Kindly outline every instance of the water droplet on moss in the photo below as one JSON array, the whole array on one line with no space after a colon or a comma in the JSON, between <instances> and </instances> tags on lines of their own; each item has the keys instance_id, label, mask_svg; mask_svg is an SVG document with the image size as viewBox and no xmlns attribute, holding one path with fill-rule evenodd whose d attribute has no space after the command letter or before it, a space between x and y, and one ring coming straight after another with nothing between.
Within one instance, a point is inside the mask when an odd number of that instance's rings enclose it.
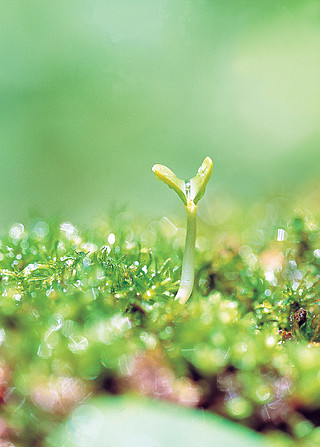
<instances>
[{"instance_id":1,"label":"water droplet on moss","mask_svg":"<svg viewBox=\"0 0 320 447\"><path fill-rule=\"evenodd\" d=\"M36 223L33 229L31 236L36 238L37 239L42 239L46 237L49 233L50 232L49 227L47 223L42 221L40 221Z\"/></svg>"},{"instance_id":2,"label":"water droplet on moss","mask_svg":"<svg viewBox=\"0 0 320 447\"><path fill-rule=\"evenodd\" d=\"M20 223L16 223L11 227L9 231L9 235L12 239L17 240L19 240L21 237L24 231L24 226Z\"/></svg>"},{"instance_id":3,"label":"water droplet on moss","mask_svg":"<svg viewBox=\"0 0 320 447\"><path fill-rule=\"evenodd\" d=\"M107 239L109 244L112 245L115 243L116 238L114 233L110 233L108 237L108 239Z\"/></svg>"},{"instance_id":4,"label":"water droplet on moss","mask_svg":"<svg viewBox=\"0 0 320 447\"><path fill-rule=\"evenodd\" d=\"M261 385L256 389L256 393L255 393L257 397L260 402L264 402L268 400L271 396L271 392L269 387L265 385Z\"/></svg>"},{"instance_id":5,"label":"water droplet on moss","mask_svg":"<svg viewBox=\"0 0 320 447\"><path fill-rule=\"evenodd\" d=\"M242 419L250 416L252 412L252 405L245 399L242 397L238 396L228 400L226 403L227 412L232 416L236 418Z\"/></svg>"}]
</instances>

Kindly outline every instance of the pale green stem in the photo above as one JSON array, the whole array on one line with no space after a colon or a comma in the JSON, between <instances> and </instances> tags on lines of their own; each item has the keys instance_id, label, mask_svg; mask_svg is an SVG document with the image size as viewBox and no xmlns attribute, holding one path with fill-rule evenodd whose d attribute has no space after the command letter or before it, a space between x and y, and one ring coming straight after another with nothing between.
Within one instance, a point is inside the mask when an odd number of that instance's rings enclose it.
<instances>
[{"instance_id":1,"label":"pale green stem","mask_svg":"<svg viewBox=\"0 0 320 447\"><path fill-rule=\"evenodd\" d=\"M180 301L181 304L184 304L189 298L192 292L194 283L194 263L195 253L196 231L196 216L197 206L190 202L187 206L185 206L187 214L187 229L185 245L185 251L183 260L181 281L180 282L180 286L175 299Z\"/></svg>"}]
</instances>

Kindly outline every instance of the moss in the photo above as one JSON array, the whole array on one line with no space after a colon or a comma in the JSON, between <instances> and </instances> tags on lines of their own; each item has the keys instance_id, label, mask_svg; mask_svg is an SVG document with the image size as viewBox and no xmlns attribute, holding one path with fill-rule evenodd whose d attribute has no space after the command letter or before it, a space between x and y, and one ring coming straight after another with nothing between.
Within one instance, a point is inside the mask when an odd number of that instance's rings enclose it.
<instances>
[{"instance_id":1,"label":"moss","mask_svg":"<svg viewBox=\"0 0 320 447\"><path fill-rule=\"evenodd\" d=\"M204 408L262 432L278 445L312 445L318 434L320 403L320 323L319 312L320 238L317 219L306 212L300 212L269 224L269 220L253 222L242 233L238 224L223 238L224 228L200 225L196 258L195 291L185 306L174 300L179 284L183 251L184 235L178 223L173 226L164 221L140 222L127 213L122 213L83 231L66 222L34 220L27 225L14 224L1 240L0 259L0 314L2 414L11 431L11 438L16 445L41 445L41 441L70 410L89 395L103 393L118 394L133 391L132 384L138 383L141 371L132 367L136 358L144 359L134 364L154 365L148 358L156 358L157 368L150 368L150 375L163 367L167 372L161 376L163 392L149 387L147 392L155 397L175 399L182 404L187 388L192 390L192 398L188 404ZM164 382L169 380L175 391L166 394ZM143 393L143 388L136 386L136 392Z\"/></svg>"}]
</instances>

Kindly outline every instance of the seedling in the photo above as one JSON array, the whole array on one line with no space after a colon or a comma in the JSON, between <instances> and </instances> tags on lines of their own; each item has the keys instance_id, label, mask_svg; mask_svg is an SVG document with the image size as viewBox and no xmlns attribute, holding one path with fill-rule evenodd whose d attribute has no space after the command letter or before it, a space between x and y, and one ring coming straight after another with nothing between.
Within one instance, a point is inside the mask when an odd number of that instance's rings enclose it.
<instances>
[{"instance_id":1,"label":"seedling","mask_svg":"<svg viewBox=\"0 0 320 447\"><path fill-rule=\"evenodd\" d=\"M164 182L178 194L184 205L187 213L187 229L181 279L180 286L175 299L184 304L189 298L192 292L194 283L194 263L196 232L196 219L197 205L199 201L204 195L206 186L210 178L212 171L213 163L210 157L206 157L198 171L197 175L190 180L185 181L180 179L168 168L163 165L159 164L154 165L152 169L158 179Z\"/></svg>"}]
</instances>

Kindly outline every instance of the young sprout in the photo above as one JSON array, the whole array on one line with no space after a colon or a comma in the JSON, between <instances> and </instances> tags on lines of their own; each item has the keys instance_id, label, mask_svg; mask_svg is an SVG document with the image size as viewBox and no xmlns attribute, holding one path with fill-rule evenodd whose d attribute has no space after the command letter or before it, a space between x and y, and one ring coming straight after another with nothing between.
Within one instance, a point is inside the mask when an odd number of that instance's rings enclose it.
<instances>
[{"instance_id":1,"label":"young sprout","mask_svg":"<svg viewBox=\"0 0 320 447\"><path fill-rule=\"evenodd\" d=\"M196 235L196 217L197 205L199 201L204 195L206 186L210 178L212 171L213 163L210 157L206 157L198 171L197 175L190 180L186 181L180 179L168 168L163 165L159 164L154 165L152 169L158 179L164 182L178 194L184 205L187 213L187 229L181 279L180 286L175 299L184 304L188 299L192 293L194 281L194 262Z\"/></svg>"}]
</instances>

